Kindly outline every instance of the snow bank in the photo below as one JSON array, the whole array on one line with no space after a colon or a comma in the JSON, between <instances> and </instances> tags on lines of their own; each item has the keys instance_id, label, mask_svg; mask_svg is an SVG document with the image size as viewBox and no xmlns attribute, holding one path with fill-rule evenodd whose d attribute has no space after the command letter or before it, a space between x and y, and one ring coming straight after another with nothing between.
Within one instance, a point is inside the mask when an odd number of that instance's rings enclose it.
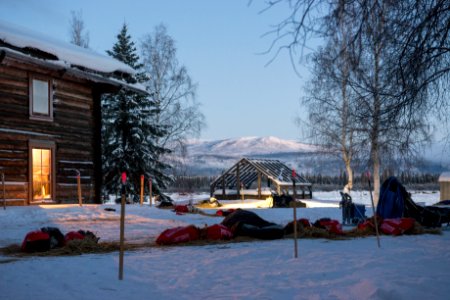
<instances>
[{"instance_id":1,"label":"snow bank","mask_svg":"<svg viewBox=\"0 0 450 300\"><path fill-rule=\"evenodd\" d=\"M202 246L156 247L126 252L124 259L124 281L118 281L119 253L94 254L66 257L28 257L20 258L0 256L0 299L33 300L62 299L70 300L87 299L106 300L135 299L447 299L450 292L448 273L450 269L450 230L445 229L442 235L401 236L397 237L382 236L380 249L374 237L337 241L318 239L299 239L298 244L299 258L293 258L294 241L290 239L268 241L206 245ZM94 231L103 241L118 241L120 205L45 205L0 209L0 224L2 231L0 246L21 242L26 232L45 226L57 226L64 232L81 229ZM210 225L221 222L223 218L193 214L177 215L170 210L157 209L148 205L126 205L125 238L127 242L144 241L153 241L160 232L167 228L192 224L199 226ZM341 212L337 207L297 208L297 217L315 220L324 216L340 220ZM249 208L268 221L285 224L292 220L292 208L267 209ZM337 201L333 193L316 194L315 202L325 205ZM413 198L427 202L438 202L439 193L413 194ZM200 194L178 196L177 201L181 203L200 198ZM117 211L105 211L112 207Z\"/></svg>"}]
</instances>

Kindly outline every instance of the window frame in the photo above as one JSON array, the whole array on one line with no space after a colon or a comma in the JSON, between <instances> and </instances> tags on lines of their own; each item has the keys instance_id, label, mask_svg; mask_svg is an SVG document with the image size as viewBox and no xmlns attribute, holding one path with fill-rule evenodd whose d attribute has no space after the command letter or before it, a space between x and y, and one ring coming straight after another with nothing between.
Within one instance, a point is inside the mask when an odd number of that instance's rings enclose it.
<instances>
[{"instance_id":1,"label":"window frame","mask_svg":"<svg viewBox=\"0 0 450 300\"><path fill-rule=\"evenodd\" d=\"M30 119L35 120L48 121L53 122L53 81L51 77L42 75L34 74L30 74L29 77L29 115ZM48 84L48 110L49 114L45 114L34 112L33 107L34 102L33 85L33 80L46 81Z\"/></svg>"},{"instance_id":2,"label":"window frame","mask_svg":"<svg viewBox=\"0 0 450 300\"><path fill-rule=\"evenodd\" d=\"M28 200L29 204L52 203L56 202L56 160L55 162L56 154L56 146L55 142L50 141L34 140L28 140L28 165L29 173L28 171L29 176L28 181L28 192L29 198ZM50 171L51 177L50 181L51 185L51 198L46 200L45 199L39 200L34 200L33 195L33 153L32 149L49 149L51 152L51 161L50 166L51 170Z\"/></svg>"}]
</instances>

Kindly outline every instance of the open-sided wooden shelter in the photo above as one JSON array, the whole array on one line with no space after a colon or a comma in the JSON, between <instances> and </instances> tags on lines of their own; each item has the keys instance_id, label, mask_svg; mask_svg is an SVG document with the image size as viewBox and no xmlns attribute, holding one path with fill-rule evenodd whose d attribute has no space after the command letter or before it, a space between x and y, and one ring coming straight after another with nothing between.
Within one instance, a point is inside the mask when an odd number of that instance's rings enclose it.
<instances>
[{"instance_id":1,"label":"open-sided wooden shelter","mask_svg":"<svg viewBox=\"0 0 450 300\"><path fill-rule=\"evenodd\" d=\"M8 205L24 205L40 203L57 203L77 201L77 174L80 174L83 197L85 201L99 202L101 193L101 107L100 98L103 93L115 93L122 88L143 90L128 85L120 79L133 74L134 70L125 64L106 56L11 24L0 22L0 174L4 175L4 184L0 181L0 202L3 197L3 186L5 192L4 196Z\"/></svg>"},{"instance_id":2,"label":"open-sided wooden shelter","mask_svg":"<svg viewBox=\"0 0 450 300\"><path fill-rule=\"evenodd\" d=\"M262 199L274 193L279 195L286 194L294 195L293 185L295 180L296 194L297 198L312 198L312 193L311 184L306 180L296 173L292 178L292 170L284 164L278 160L260 159L243 158L213 181L210 186L211 196L217 197L221 199L250 198L255 198Z\"/></svg>"}]
</instances>

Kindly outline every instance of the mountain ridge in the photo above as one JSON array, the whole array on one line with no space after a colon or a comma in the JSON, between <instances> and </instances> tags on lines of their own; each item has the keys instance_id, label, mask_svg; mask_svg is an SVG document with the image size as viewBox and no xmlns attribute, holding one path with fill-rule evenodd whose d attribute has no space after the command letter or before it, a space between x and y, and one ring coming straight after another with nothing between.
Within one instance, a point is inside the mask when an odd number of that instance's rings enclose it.
<instances>
[{"instance_id":1,"label":"mountain ridge","mask_svg":"<svg viewBox=\"0 0 450 300\"><path fill-rule=\"evenodd\" d=\"M273 136L261 137L252 136L254 137L249 137L233 138L217 140L193 140L188 142L187 146L189 151L192 155L196 155L211 152L220 153L233 156L270 154L273 153L301 152L316 152L320 149L315 145L303 143L292 140L285 140Z\"/></svg>"},{"instance_id":2,"label":"mountain ridge","mask_svg":"<svg viewBox=\"0 0 450 300\"><path fill-rule=\"evenodd\" d=\"M261 137L251 136L249 137L232 138L215 140L202 140L198 139L188 141L187 146L187 156L183 158L173 157L174 160L180 162L184 165L184 172L190 175L201 175L214 176L220 174L232 166L242 157L280 160L288 166L296 169L300 173L318 174L334 176L343 172L344 168L341 158L336 155L331 155L318 146L293 140L287 140L272 136ZM450 162L436 159L436 156L428 155L427 159L415 161L412 172L431 173L438 173L446 170L450 170Z\"/></svg>"}]
</instances>

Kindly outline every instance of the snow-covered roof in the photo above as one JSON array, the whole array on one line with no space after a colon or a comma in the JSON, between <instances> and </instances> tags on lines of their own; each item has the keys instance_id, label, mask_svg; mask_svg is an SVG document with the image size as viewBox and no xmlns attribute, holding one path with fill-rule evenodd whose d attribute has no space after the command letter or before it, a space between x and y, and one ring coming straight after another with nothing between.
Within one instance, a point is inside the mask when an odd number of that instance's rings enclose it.
<instances>
[{"instance_id":1,"label":"snow-covered roof","mask_svg":"<svg viewBox=\"0 0 450 300\"><path fill-rule=\"evenodd\" d=\"M144 85L138 83L134 84L130 84L116 77L122 77L121 74L130 75L135 74L135 70L126 64L111 57L97 53L91 50L58 40L54 38L23 27L0 21L0 52L14 58L42 65L51 69L62 70L74 76L87 79L93 82L104 83L114 86L127 88L140 93L147 93Z\"/></svg>"},{"instance_id":2,"label":"snow-covered roof","mask_svg":"<svg viewBox=\"0 0 450 300\"><path fill-rule=\"evenodd\" d=\"M450 172L443 172L440 176L438 180L440 182L450 182Z\"/></svg>"},{"instance_id":3,"label":"snow-covered roof","mask_svg":"<svg viewBox=\"0 0 450 300\"><path fill-rule=\"evenodd\" d=\"M0 40L7 44L23 49L35 49L53 55L58 60L68 66L73 67L80 67L103 73L111 73L118 72L130 74L134 74L134 70L129 66L113 58L95 52L89 49L84 48L65 42L59 40L41 33L36 32L21 26L14 25L0 20Z\"/></svg>"}]
</instances>

